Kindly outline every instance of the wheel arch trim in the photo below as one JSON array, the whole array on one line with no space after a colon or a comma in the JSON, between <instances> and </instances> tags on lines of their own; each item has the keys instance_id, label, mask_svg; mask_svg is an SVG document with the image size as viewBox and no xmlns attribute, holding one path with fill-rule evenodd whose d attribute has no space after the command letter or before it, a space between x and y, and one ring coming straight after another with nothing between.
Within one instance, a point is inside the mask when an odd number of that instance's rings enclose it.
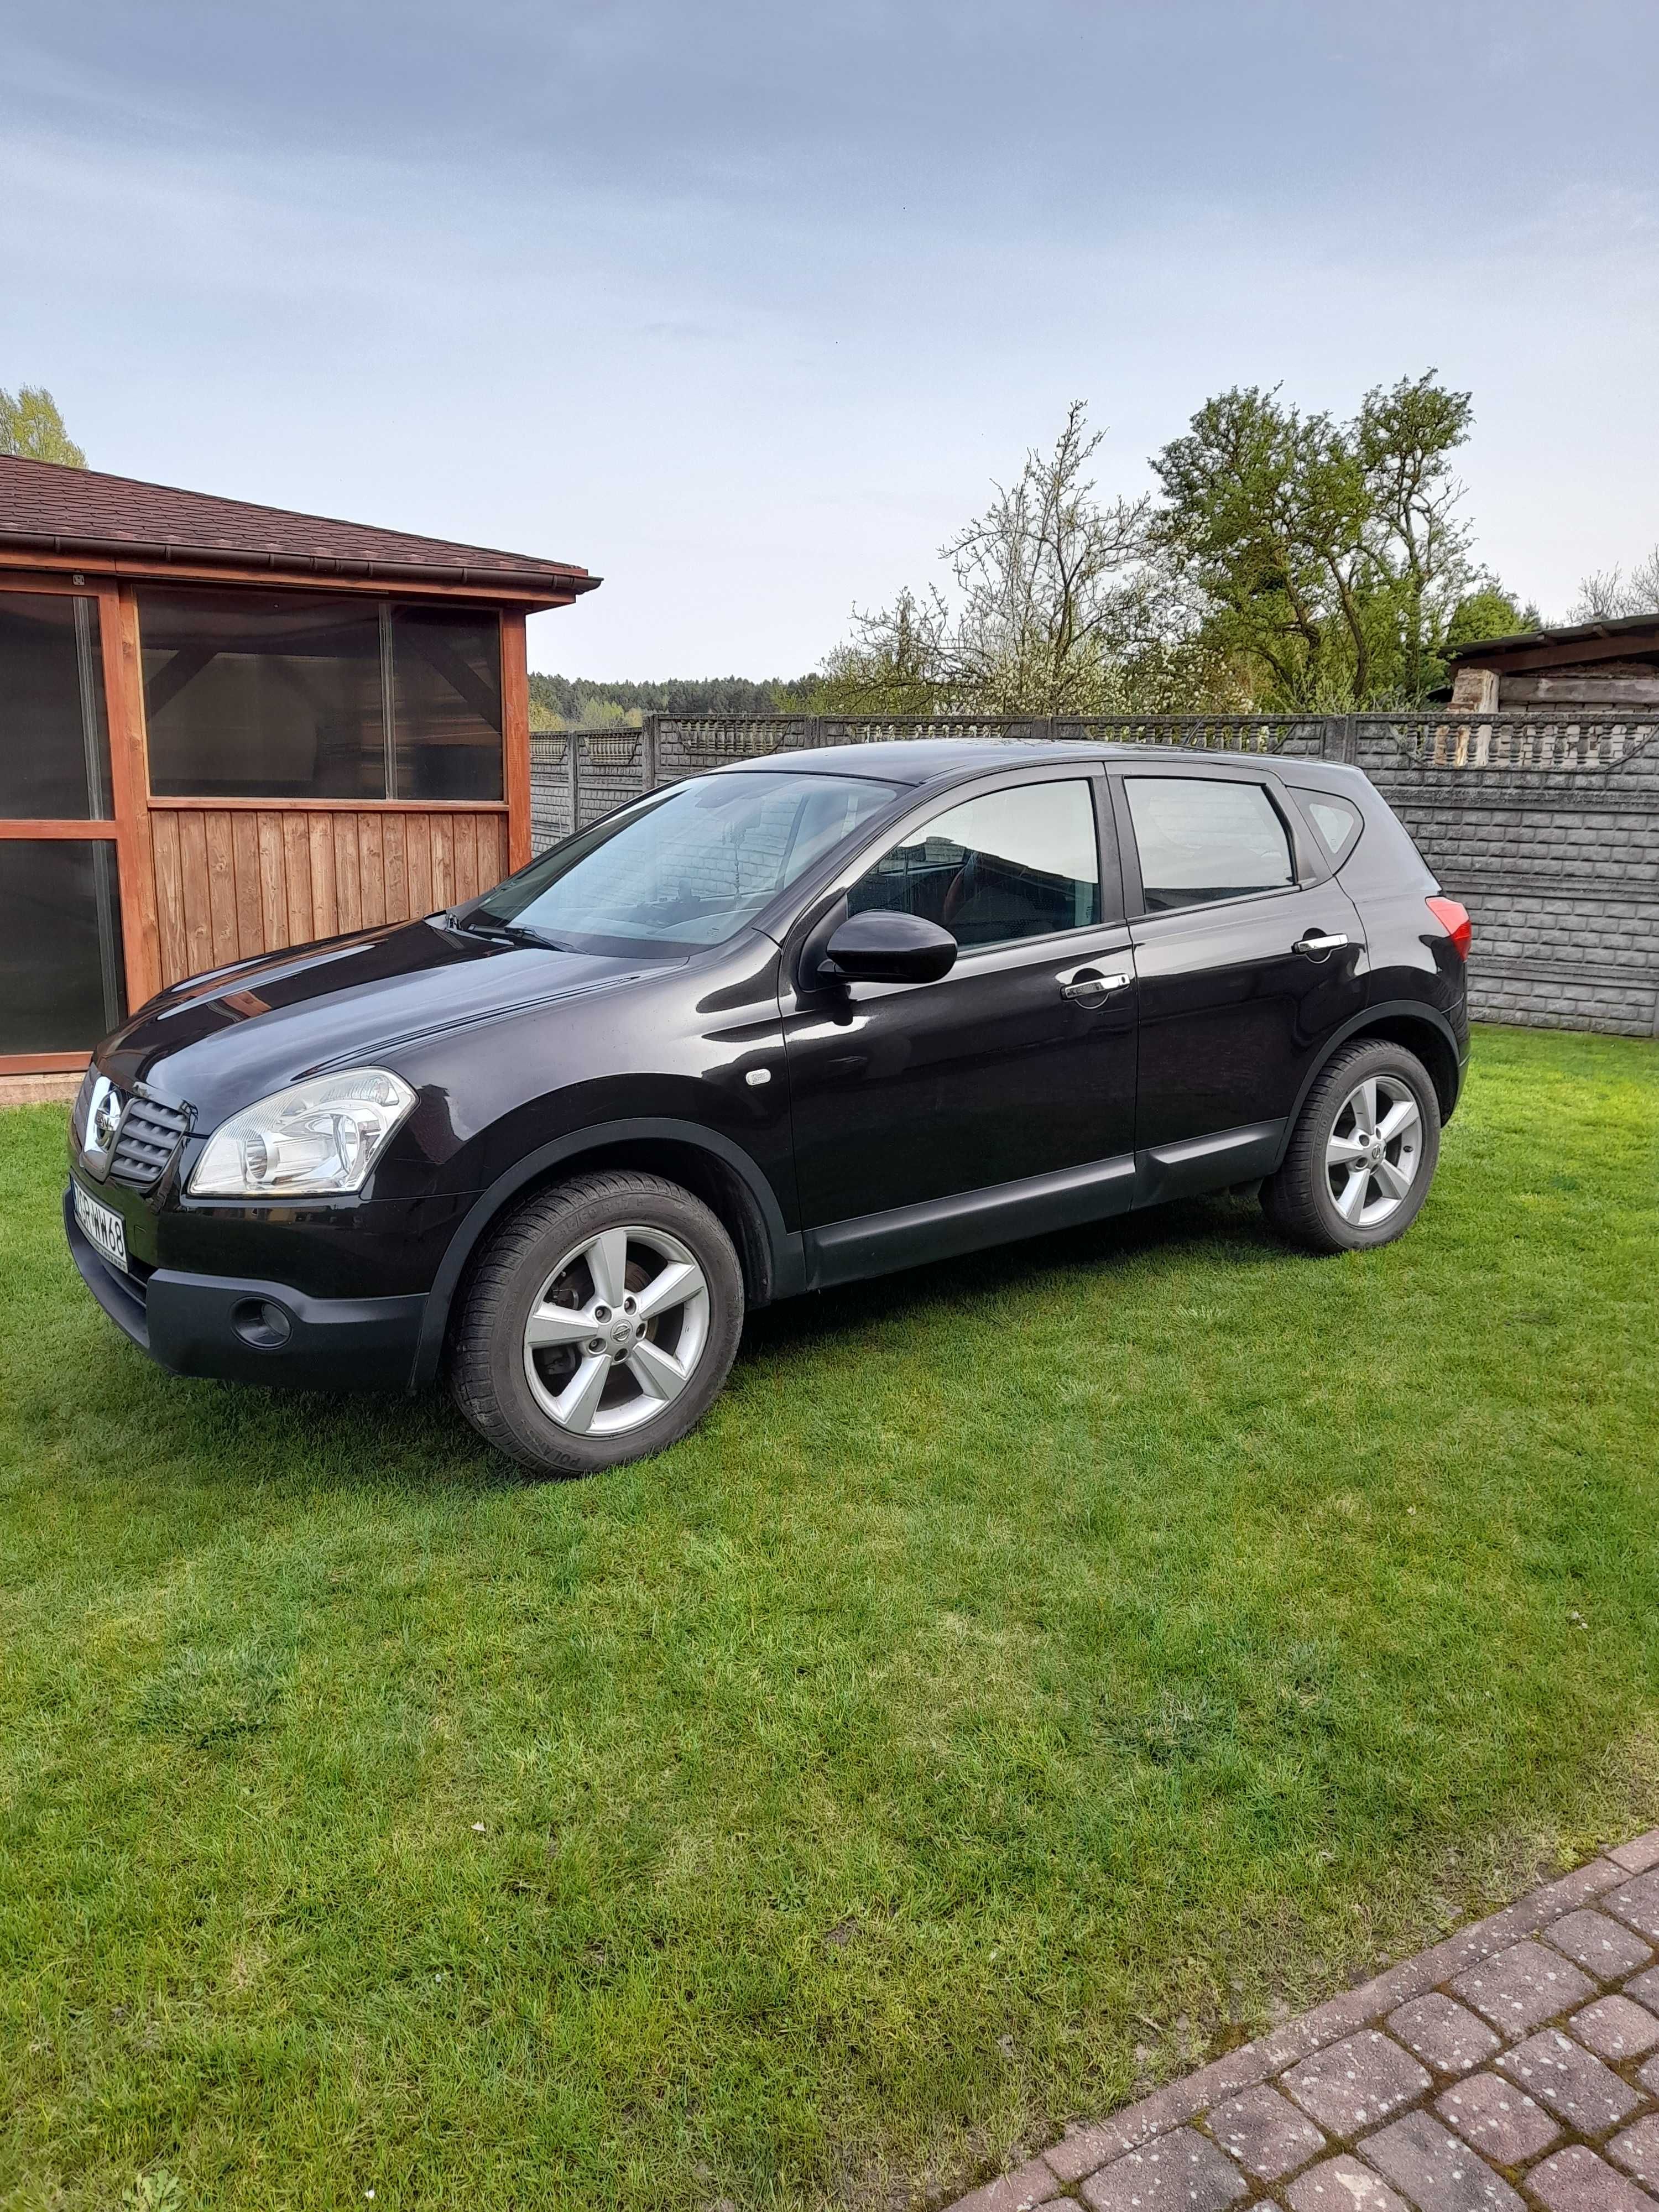
<instances>
[{"instance_id":1,"label":"wheel arch trim","mask_svg":"<svg viewBox=\"0 0 1659 2212\"><path fill-rule=\"evenodd\" d=\"M763 1235L770 1271L769 1297L787 1297L805 1288L805 1266L801 1237L787 1231L776 1195L756 1161L731 1139L696 1123L672 1117L624 1118L574 1130L526 1154L479 1194L461 1221L445 1251L427 1299L410 1388L426 1388L436 1380L454 1295L468 1261L489 1227L516 1194L566 1161L622 1144L662 1142L699 1150L735 1177Z\"/></svg>"},{"instance_id":2,"label":"wheel arch trim","mask_svg":"<svg viewBox=\"0 0 1659 2212\"><path fill-rule=\"evenodd\" d=\"M1458 1076L1449 1101L1439 1097L1443 1122L1450 1117L1460 1089L1465 1054L1450 1021L1441 1010L1419 1000L1403 1000L1380 1002L1357 1012L1332 1034L1320 1056L1304 1079L1287 1120L1273 1172L1283 1163L1309 1094L1336 1053L1345 1045L1387 1023L1410 1022L1430 1030L1445 1045ZM1428 1071L1433 1081L1434 1070Z\"/></svg>"}]
</instances>

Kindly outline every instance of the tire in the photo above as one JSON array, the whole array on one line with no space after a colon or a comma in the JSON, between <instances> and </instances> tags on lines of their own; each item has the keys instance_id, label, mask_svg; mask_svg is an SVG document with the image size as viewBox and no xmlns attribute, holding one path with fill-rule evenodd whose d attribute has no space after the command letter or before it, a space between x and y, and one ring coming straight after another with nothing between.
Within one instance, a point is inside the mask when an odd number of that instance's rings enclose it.
<instances>
[{"instance_id":1,"label":"tire","mask_svg":"<svg viewBox=\"0 0 1659 2212\"><path fill-rule=\"evenodd\" d=\"M497 1228L475 1270L451 1340L447 1376L458 1407L487 1441L535 1473L556 1476L583 1475L661 1451L694 1428L723 1387L740 1340L745 1304L739 1262L729 1236L709 1208L680 1186L650 1173L621 1170L597 1171L538 1193Z\"/></svg>"},{"instance_id":2,"label":"tire","mask_svg":"<svg viewBox=\"0 0 1659 2212\"><path fill-rule=\"evenodd\" d=\"M1357 1041L1336 1052L1310 1091L1279 1170L1262 1184L1261 1204L1271 1227L1288 1242L1324 1254L1367 1249L1392 1242L1411 1227L1425 1199L1437 1164L1441 1124L1437 1093L1425 1067L1408 1049L1381 1039ZM1373 1118L1369 1130L1363 1126L1367 1109ZM1369 1086L1375 1107L1364 1106Z\"/></svg>"}]
</instances>

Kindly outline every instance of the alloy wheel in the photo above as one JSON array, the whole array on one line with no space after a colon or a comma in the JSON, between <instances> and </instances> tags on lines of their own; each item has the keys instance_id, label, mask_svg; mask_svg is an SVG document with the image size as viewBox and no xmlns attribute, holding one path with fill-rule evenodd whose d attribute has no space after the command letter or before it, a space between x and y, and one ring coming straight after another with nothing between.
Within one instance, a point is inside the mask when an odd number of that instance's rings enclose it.
<instances>
[{"instance_id":1,"label":"alloy wheel","mask_svg":"<svg viewBox=\"0 0 1659 2212\"><path fill-rule=\"evenodd\" d=\"M524 1328L524 1364L530 1387L542 1411L562 1428L577 1435L611 1436L635 1429L661 1413L690 1383L709 1340L710 1304L708 1280L690 1249L660 1228L631 1224L608 1227L570 1249L549 1274L532 1303Z\"/></svg>"},{"instance_id":2,"label":"alloy wheel","mask_svg":"<svg viewBox=\"0 0 1659 2212\"><path fill-rule=\"evenodd\" d=\"M1385 1075L1365 1079L1350 1091L1339 1110L1325 1149L1326 1174L1336 1212L1352 1227L1370 1228L1385 1222L1411 1194L1422 1159L1424 1134L1421 1112L1413 1092L1402 1079Z\"/></svg>"}]
</instances>

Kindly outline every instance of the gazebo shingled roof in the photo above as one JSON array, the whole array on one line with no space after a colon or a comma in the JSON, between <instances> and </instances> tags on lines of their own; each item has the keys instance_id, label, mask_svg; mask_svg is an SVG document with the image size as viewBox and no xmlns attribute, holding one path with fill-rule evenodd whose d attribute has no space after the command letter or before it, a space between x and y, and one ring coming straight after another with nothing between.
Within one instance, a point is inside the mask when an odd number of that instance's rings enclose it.
<instances>
[{"instance_id":1,"label":"gazebo shingled roof","mask_svg":"<svg viewBox=\"0 0 1659 2212\"><path fill-rule=\"evenodd\" d=\"M556 593L561 600L595 589L601 580L574 565L326 518L13 456L0 455L0 546L105 561L113 558L268 570L272 574L370 579Z\"/></svg>"}]
</instances>

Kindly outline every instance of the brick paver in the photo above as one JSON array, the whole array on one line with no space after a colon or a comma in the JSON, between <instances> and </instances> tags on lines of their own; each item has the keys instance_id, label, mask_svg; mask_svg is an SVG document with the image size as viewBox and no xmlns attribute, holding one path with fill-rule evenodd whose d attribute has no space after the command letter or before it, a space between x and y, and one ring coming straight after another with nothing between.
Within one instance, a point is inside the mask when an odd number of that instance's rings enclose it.
<instances>
[{"instance_id":1,"label":"brick paver","mask_svg":"<svg viewBox=\"0 0 1659 2212\"><path fill-rule=\"evenodd\" d=\"M1579 2133L1600 2136L1639 2108L1642 2097L1615 2074L1559 2030L1546 2030L1501 2057L1498 2066L1532 2095Z\"/></svg>"},{"instance_id":2,"label":"brick paver","mask_svg":"<svg viewBox=\"0 0 1659 2212\"><path fill-rule=\"evenodd\" d=\"M1425 2112L1417 2112L1389 2125L1359 2146L1365 2160L1381 2170L1423 2212L1523 2212L1522 2199L1468 2145Z\"/></svg>"},{"instance_id":3,"label":"brick paver","mask_svg":"<svg viewBox=\"0 0 1659 2212\"><path fill-rule=\"evenodd\" d=\"M960 2200L951 2212L1659 2212L1659 1829L1652 1830L1397 1966L1107 2118L1075 2127L1061 2142Z\"/></svg>"},{"instance_id":4,"label":"brick paver","mask_svg":"<svg viewBox=\"0 0 1659 2212\"><path fill-rule=\"evenodd\" d=\"M1595 1987L1580 1970L1540 1943L1527 1940L1469 1969L1451 1984L1456 1993L1485 2015L1504 2034L1522 2033L1588 2001L1596 1994Z\"/></svg>"},{"instance_id":5,"label":"brick paver","mask_svg":"<svg viewBox=\"0 0 1659 2212\"><path fill-rule=\"evenodd\" d=\"M1637 2179L1652 2187L1659 2187L1659 2117L1650 2117L1638 2122L1607 2144L1605 2150L1608 2158L1633 2174Z\"/></svg>"},{"instance_id":6,"label":"brick paver","mask_svg":"<svg viewBox=\"0 0 1659 2212\"><path fill-rule=\"evenodd\" d=\"M1211 2111L1207 2124L1218 2142L1251 2176L1273 2182L1300 2167L1327 2148L1324 2136L1318 2129L1273 2088L1264 2085L1247 2091Z\"/></svg>"},{"instance_id":7,"label":"brick paver","mask_svg":"<svg viewBox=\"0 0 1659 2212\"><path fill-rule=\"evenodd\" d=\"M1411 2212L1402 2197L1352 2157L1346 2154L1315 2168L1291 2185L1285 2199L1291 2212Z\"/></svg>"},{"instance_id":8,"label":"brick paver","mask_svg":"<svg viewBox=\"0 0 1659 2212\"><path fill-rule=\"evenodd\" d=\"M1613 2063L1642 2057L1659 2045L1659 2020L1644 2006L1633 2002L1626 1996L1615 1994L1600 1999L1574 2016L1569 2024L1573 2037L1604 2060Z\"/></svg>"},{"instance_id":9,"label":"brick paver","mask_svg":"<svg viewBox=\"0 0 1659 2212\"><path fill-rule=\"evenodd\" d=\"M1607 1899L1607 1909L1651 1942L1659 1942L1659 1867L1613 1891Z\"/></svg>"},{"instance_id":10,"label":"brick paver","mask_svg":"<svg viewBox=\"0 0 1659 2212\"><path fill-rule=\"evenodd\" d=\"M1082 2195L1097 2212L1224 2212L1249 2194L1243 2177L1214 2144L1192 2129L1184 2128L1159 2138L1144 2150L1134 2151L1083 2183Z\"/></svg>"},{"instance_id":11,"label":"brick paver","mask_svg":"<svg viewBox=\"0 0 1659 2212\"><path fill-rule=\"evenodd\" d=\"M1284 2077L1285 2087L1315 2119L1340 2136L1350 2137L1403 2108L1430 2087L1430 2076L1415 2060L1375 2028L1345 2039L1295 2068Z\"/></svg>"},{"instance_id":12,"label":"brick paver","mask_svg":"<svg viewBox=\"0 0 1659 2212\"><path fill-rule=\"evenodd\" d=\"M1536 2156L1560 2139L1560 2127L1517 2087L1492 2073L1480 2073L1446 2092L1437 2100L1434 2111L1470 2145L1502 2166L1516 2166Z\"/></svg>"},{"instance_id":13,"label":"brick paver","mask_svg":"<svg viewBox=\"0 0 1659 2212\"><path fill-rule=\"evenodd\" d=\"M1443 2074L1462 2074L1496 2053L1501 2047L1500 2038L1484 2022L1452 1998L1432 1992L1399 2008L1386 2020L1387 2030L1426 2065Z\"/></svg>"},{"instance_id":14,"label":"brick paver","mask_svg":"<svg viewBox=\"0 0 1659 2212\"><path fill-rule=\"evenodd\" d=\"M1659 2212L1654 2198L1624 2178L1588 2148L1575 2146L1547 2160L1528 2176L1529 2185L1546 2212Z\"/></svg>"},{"instance_id":15,"label":"brick paver","mask_svg":"<svg viewBox=\"0 0 1659 2212\"><path fill-rule=\"evenodd\" d=\"M1652 1951L1628 1927L1602 1913L1587 1908L1565 1917L1544 1931L1549 1942L1588 1972L1604 1981L1619 1981L1652 1962Z\"/></svg>"}]
</instances>

